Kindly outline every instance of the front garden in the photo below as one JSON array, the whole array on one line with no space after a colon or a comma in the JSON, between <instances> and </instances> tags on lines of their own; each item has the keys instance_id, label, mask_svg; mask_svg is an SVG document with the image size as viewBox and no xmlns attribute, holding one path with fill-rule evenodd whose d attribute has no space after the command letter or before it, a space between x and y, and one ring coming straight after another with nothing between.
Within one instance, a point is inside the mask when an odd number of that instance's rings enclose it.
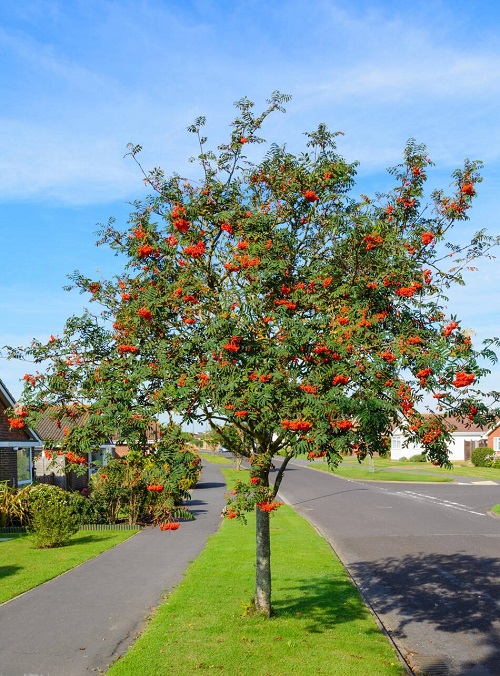
<instances>
[{"instance_id":1,"label":"front garden","mask_svg":"<svg viewBox=\"0 0 500 676\"><path fill-rule=\"evenodd\" d=\"M60 547L70 543L70 539L82 527L101 527L126 523L130 526L150 524L164 530L175 530L180 526L179 519L193 519L192 515L183 505L183 500L189 497L189 492L197 483L201 469L201 458L188 446L182 433L174 432L144 452L132 451L122 458L111 459L103 467L94 467L87 487L80 491L67 491L49 484L35 483L19 489L9 486L7 482L0 482L0 532L27 531L34 546L40 549ZM79 462L79 456L73 453L74 459L67 467L68 471L87 472L88 468Z\"/></svg>"},{"instance_id":2,"label":"front garden","mask_svg":"<svg viewBox=\"0 0 500 676\"><path fill-rule=\"evenodd\" d=\"M5 602L69 570L119 544L136 533L139 529L125 530L88 531L80 530L69 538L68 546L42 549L36 548L30 536L26 534L0 534L0 603Z\"/></svg>"},{"instance_id":3,"label":"front garden","mask_svg":"<svg viewBox=\"0 0 500 676\"><path fill-rule=\"evenodd\" d=\"M88 487L79 492L64 490L56 486L40 483L35 483L19 489L11 487L5 482L0 482L0 578L8 579L8 585L3 585L0 594L0 604L60 574L118 544L138 531L140 525L150 524L164 530L176 530L179 526L179 519L188 520L194 518L182 504L198 480L201 469L201 459L179 437L178 444L160 442L148 453L131 452L123 458L112 459L92 474Z\"/></svg>"}]
</instances>

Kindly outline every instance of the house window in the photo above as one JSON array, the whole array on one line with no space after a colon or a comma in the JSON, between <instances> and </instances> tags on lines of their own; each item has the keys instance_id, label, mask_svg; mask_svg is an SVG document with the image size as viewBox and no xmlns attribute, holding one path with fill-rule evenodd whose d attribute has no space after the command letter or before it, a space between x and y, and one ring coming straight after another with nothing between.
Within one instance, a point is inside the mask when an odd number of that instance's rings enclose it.
<instances>
[{"instance_id":1,"label":"house window","mask_svg":"<svg viewBox=\"0 0 500 676\"><path fill-rule=\"evenodd\" d=\"M112 455L111 451L112 447L108 446L101 446L99 451L91 452L88 457L89 465L89 473L92 474L96 473L99 469L107 464L109 460Z\"/></svg>"},{"instance_id":2,"label":"house window","mask_svg":"<svg viewBox=\"0 0 500 676\"><path fill-rule=\"evenodd\" d=\"M31 483L32 479L32 475L31 470L32 466L31 449L29 448L17 448L17 467L18 485L25 485Z\"/></svg>"},{"instance_id":3,"label":"house window","mask_svg":"<svg viewBox=\"0 0 500 676\"><path fill-rule=\"evenodd\" d=\"M500 452L500 437L498 436L494 437L493 438L493 447L494 451L499 452Z\"/></svg>"},{"instance_id":4,"label":"house window","mask_svg":"<svg viewBox=\"0 0 500 676\"><path fill-rule=\"evenodd\" d=\"M396 435L391 437L391 449L396 450L400 450L402 447L402 436L400 435Z\"/></svg>"}]
</instances>

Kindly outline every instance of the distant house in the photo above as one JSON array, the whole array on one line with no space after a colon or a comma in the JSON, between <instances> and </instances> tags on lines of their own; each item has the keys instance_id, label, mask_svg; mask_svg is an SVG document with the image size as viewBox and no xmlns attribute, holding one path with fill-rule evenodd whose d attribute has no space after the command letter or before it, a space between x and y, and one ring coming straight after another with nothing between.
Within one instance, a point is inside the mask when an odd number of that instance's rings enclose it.
<instances>
[{"instance_id":1,"label":"distant house","mask_svg":"<svg viewBox=\"0 0 500 676\"><path fill-rule=\"evenodd\" d=\"M121 438L117 435L114 435L112 440L113 450L113 456L119 458L125 457L130 451L127 440ZM150 446L157 442L161 436L160 431L160 424L156 422L150 423L146 432L147 440L147 444Z\"/></svg>"},{"instance_id":2,"label":"distant house","mask_svg":"<svg viewBox=\"0 0 500 676\"><path fill-rule=\"evenodd\" d=\"M452 434L452 439L448 447L450 461L470 461L472 452L476 447L483 446L489 446L500 453L500 424L488 429L480 427L471 422L466 424L453 417L447 417L446 420L455 428ZM409 458L410 456L420 454L424 450L423 446L411 443L404 446L405 438L401 427L395 427L391 436L391 459L397 460L403 457Z\"/></svg>"},{"instance_id":3,"label":"distant house","mask_svg":"<svg viewBox=\"0 0 500 676\"><path fill-rule=\"evenodd\" d=\"M495 455L500 455L500 422L490 429L487 434L487 446L493 449Z\"/></svg>"},{"instance_id":4,"label":"distant house","mask_svg":"<svg viewBox=\"0 0 500 676\"><path fill-rule=\"evenodd\" d=\"M12 487L19 487L31 483L33 479L33 460L41 442L40 437L32 430L28 428L11 428L6 412L7 408L15 407L16 402L4 383L0 379L0 481L7 481Z\"/></svg>"},{"instance_id":5,"label":"distant house","mask_svg":"<svg viewBox=\"0 0 500 676\"><path fill-rule=\"evenodd\" d=\"M105 464L107 457L114 456L115 447L111 441L100 446L98 451L85 454L87 470L84 474L76 474L72 471L66 472L65 467L68 461L64 455L58 455L58 451L65 437L65 429L85 424L87 415L83 414L75 418L65 418L58 424L48 415L44 416L37 424L36 431L41 441L34 460L34 467L37 481L57 485L65 489L80 490L88 485L91 474L96 471L97 466Z\"/></svg>"}]
</instances>

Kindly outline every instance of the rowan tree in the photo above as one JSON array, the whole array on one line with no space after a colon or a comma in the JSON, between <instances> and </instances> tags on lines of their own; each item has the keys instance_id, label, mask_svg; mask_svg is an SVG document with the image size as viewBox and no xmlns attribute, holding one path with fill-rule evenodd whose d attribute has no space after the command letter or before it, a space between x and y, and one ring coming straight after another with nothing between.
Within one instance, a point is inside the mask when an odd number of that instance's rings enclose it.
<instances>
[{"instance_id":1,"label":"rowan tree","mask_svg":"<svg viewBox=\"0 0 500 676\"><path fill-rule=\"evenodd\" d=\"M485 372L484 359L495 360L490 344L477 350L456 316L446 313L446 289L462 280L462 272L472 260L488 254L498 240L479 231L464 244L464 226L480 180L480 163L467 160L452 176L452 191L423 192L432 163L424 146L408 141L402 163L390 171L395 188L371 198L353 193L356 166L337 153L337 135L322 125L307 135L304 153L293 154L283 145L270 144L260 162L249 161L246 148L263 143L259 130L268 114L282 111L288 97L275 92L262 115L254 115L251 101L240 99L227 143L209 151L201 117L189 129L199 142L198 166L191 179L159 170L143 171L138 159L140 146L129 146L130 156L136 161L153 193L135 204L126 228L118 229L112 220L101 230L99 241L127 261L119 278L97 281L75 272L72 283L102 309L69 319L64 334L11 355L49 361L45 373L28 375L22 408L12 420L26 422L51 405L67 412L85 405L90 411L87 425L68 434L67 448L86 446L119 425L123 436L141 438L151 417L162 413L177 414L185 422L206 422L223 437L227 424L237 428L243 451L251 463L250 482L240 482L225 514L231 519L255 508L257 528L255 606L259 612L271 613L271 584L269 520L287 464L295 454L323 457L335 467L343 453L355 451L360 459L377 451L395 424L404 426L408 439L422 444L428 459L440 465L448 465L449 415L484 424L494 417L475 385ZM441 416L423 417L419 410L425 397L432 397ZM454 225L461 226L456 244L450 238ZM270 482L273 460L280 455L277 472Z\"/></svg>"}]
</instances>

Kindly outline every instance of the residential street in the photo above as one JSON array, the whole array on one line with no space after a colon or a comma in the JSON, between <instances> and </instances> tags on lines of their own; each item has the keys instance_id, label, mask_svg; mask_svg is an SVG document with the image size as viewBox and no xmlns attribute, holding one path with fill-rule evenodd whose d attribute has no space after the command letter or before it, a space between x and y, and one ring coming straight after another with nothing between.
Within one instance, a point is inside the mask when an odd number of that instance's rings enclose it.
<instances>
[{"instance_id":1,"label":"residential street","mask_svg":"<svg viewBox=\"0 0 500 676\"><path fill-rule=\"evenodd\" d=\"M473 483L443 484L419 484L351 481L305 467L295 462L285 474L280 495L315 526L328 540L347 567L411 667L433 676L497 676L500 672L500 520L486 514L487 508L500 501L500 485L484 485Z\"/></svg>"}]
</instances>

